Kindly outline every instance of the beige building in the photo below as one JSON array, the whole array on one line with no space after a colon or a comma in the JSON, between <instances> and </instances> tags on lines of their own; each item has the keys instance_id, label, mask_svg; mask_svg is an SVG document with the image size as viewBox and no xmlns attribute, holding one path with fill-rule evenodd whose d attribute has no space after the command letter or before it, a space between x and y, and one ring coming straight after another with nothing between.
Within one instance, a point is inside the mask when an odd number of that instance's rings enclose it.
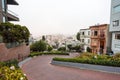
<instances>
[{"instance_id":1,"label":"beige building","mask_svg":"<svg viewBox=\"0 0 120 80\"><path fill-rule=\"evenodd\" d=\"M91 33L90 29L80 29L79 33L80 31L80 42L83 46L84 52L87 52L87 47L90 47L90 41L91 43L90 37Z\"/></svg>"}]
</instances>

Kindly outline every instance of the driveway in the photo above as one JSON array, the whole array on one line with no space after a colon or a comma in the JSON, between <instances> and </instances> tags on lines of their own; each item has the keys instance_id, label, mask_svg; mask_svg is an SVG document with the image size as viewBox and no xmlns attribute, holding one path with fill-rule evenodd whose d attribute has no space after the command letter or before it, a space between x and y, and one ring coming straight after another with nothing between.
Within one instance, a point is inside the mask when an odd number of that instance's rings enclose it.
<instances>
[{"instance_id":1,"label":"driveway","mask_svg":"<svg viewBox=\"0 0 120 80\"><path fill-rule=\"evenodd\" d=\"M52 55L44 55L42 56L36 57L32 59L24 64L23 64L22 68L23 72L27 75L28 79L29 80L118 80L120 79L120 75L118 74L107 73L95 71L89 70L84 70L75 68L65 67L53 65L50 64L53 57L56 57ZM66 56L59 56L62 57L68 57Z\"/></svg>"}]
</instances>

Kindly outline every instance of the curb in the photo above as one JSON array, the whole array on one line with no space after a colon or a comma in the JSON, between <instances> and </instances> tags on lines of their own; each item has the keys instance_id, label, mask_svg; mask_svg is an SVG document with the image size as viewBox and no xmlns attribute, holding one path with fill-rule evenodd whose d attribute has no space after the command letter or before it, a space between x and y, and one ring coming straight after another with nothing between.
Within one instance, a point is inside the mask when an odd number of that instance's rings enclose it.
<instances>
[{"instance_id":1,"label":"curb","mask_svg":"<svg viewBox=\"0 0 120 80\"><path fill-rule=\"evenodd\" d=\"M18 66L21 68L23 64L27 62L33 58L30 57L28 58L27 58L24 60L18 63Z\"/></svg>"},{"instance_id":2,"label":"curb","mask_svg":"<svg viewBox=\"0 0 120 80\"><path fill-rule=\"evenodd\" d=\"M70 67L82 69L85 69L97 71L111 73L120 74L120 67L114 67L106 66L96 65L88 64L76 63L68 62L56 61L52 60L51 63L51 64L61 66Z\"/></svg>"}]
</instances>

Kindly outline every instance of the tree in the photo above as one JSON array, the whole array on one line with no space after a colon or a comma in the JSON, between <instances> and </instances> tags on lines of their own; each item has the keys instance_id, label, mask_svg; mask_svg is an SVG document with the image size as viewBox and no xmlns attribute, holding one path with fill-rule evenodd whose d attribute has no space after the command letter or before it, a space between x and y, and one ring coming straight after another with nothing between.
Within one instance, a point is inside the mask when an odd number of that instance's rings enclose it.
<instances>
[{"instance_id":1,"label":"tree","mask_svg":"<svg viewBox=\"0 0 120 80\"><path fill-rule=\"evenodd\" d=\"M59 49L58 47L58 51L66 51L66 47L60 47Z\"/></svg>"},{"instance_id":2,"label":"tree","mask_svg":"<svg viewBox=\"0 0 120 80\"><path fill-rule=\"evenodd\" d=\"M82 51L82 47L79 45L73 46L71 44L67 45L67 46L70 51L75 50L73 51L81 52Z\"/></svg>"},{"instance_id":3,"label":"tree","mask_svg":"<svg viewBox=\"0 0 120 80\"><path fill-rule=\"evenodd\" d=\"M48 51L52 51L53 47L49 45L48 46Z\"/></svg>"},{"instance_id":4,"label":"tree","mask_svg":"<svg viewBox=\"0 0 120 80\"><path fill-rule=\"evenodd\" d=\"M76 46L72 48L78 52L81 52L81 46L80 45L76 45Z\"/></svg>"},{"instance_id":5,"label":"tree","mask_svg":"<svg viewBox=\"0 0 120 80\"><path fill-rule=\"evenodd\" d=\"M41 40L39 41L38 41L32 44L30 48L32 51L39 51L39 52L47 50L47 43L45 41Z\"/></svg>"},{"instance_id":6,"label":"tree","mask_svg":"<svg viewBox=\"0 0 120 80\"><path fill-rule=\"evenodd\" d=\"M81 41L80 40L80 33L78 32L76 36L77 40Z\"/></svg>"},{"instance_id":7,"label":"tree","mask_svg":"<svg viewBox=\"0 0 120 80\"><path fill-rule=\"evenodd\" d=\"M10 23L1 23L0 26L0 34L3 38L3 42L6 43L19 42L20 43L24 42L28 43L29 38L30 34L30 33L26 26L17 25Z\"/></svg>"},{"instance_id":8,"label":"tree","mask_svg":"<svg viewBox=\"0 0 120 80\"><path fill-rule=\"evenodd\" d=\"M90 47L87 47L87 52L92 52Z\"/></svg>"},{"instance_id":9,"label":"tree","mask_svg":"<svg viewBox=\"0 0 120 80\"><path fill-rule=\"evenodd\" d=\"M43 42L44 41L46 40L46 39L44 35L42 37Z\"/></svg>"},{"instance_id":10,"label":"tree","mask_svg":"<svg viewBox=\"0 0 120 80\"><path fill-rule=\"evenodd\" d=\"M72 50L72 45L70 44L68 45L67 46L70 51Z\"/></svg>"}]
</instances>

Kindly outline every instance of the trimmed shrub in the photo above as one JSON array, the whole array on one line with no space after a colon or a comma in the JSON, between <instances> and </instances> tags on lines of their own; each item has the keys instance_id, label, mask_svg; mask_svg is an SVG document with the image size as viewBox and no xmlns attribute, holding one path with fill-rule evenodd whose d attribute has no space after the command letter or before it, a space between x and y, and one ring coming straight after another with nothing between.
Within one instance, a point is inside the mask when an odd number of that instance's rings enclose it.
<instances>
[{"instance_id":1,"label":"trimmed shrub","mask_svg":"<svg viewBox=\"0 0 120 80\"><path fill-rule=\"evenodd\" d=\"M30 57L42 55L70 55L66 52L56 51L53 51L49 52L31 52L29 56Z\"/></svg>"},{"instance_id":2,"label":"trimmed shrub","mask_svg":"<svg viewBox=\"0 0 120 80\"><path fill-rule=\"evenodd\" d=\"M120 67L120 61L119 54L116 55L112 57L111 56L103 55L97 55L90 53L84 53L79 56L74 58L56 58L58 57L53 58L53 60L58 61L70 62L81 63L91 64L100 65L111 66Z\"/></svg>"}]
</instances>

